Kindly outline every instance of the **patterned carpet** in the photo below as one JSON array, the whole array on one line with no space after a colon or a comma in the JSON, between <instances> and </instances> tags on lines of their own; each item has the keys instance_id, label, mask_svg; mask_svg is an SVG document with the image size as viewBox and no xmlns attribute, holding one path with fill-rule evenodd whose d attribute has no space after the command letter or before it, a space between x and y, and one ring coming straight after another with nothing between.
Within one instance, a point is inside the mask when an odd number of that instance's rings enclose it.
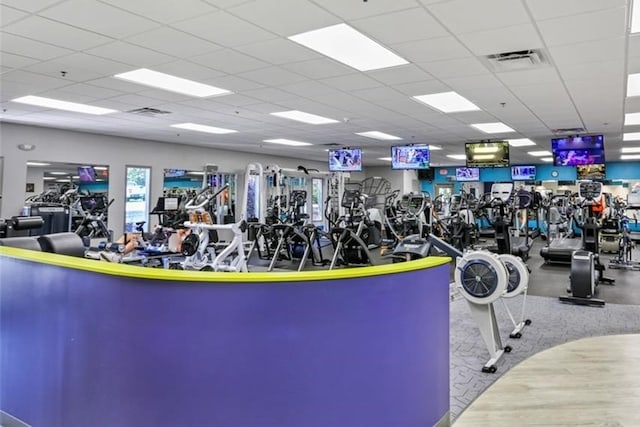
<instances>
[{"instance_id":1,"label":"patterned carpet","mask_svg":"<svg viewBox=\"0 0 640 427\"><path fill-rule=\"evenodd\" d=\"M453 289L450 307L451 324L450 335L451 367L451 390L450 394L451 416L452 421L474 400L501 375L520 362L538 352L563 343L585 337L615 334L640 333L640 306L636 305L606 304L603 308L561 304L557 298L528 296L526 318L532 319L532 324L524 329L522 338L518 340L507 338L513 327L501 302L496 302L495 309L503 345L510 345L514 351L504 355L497 365L497 373L493 374L482 373L481 368L489 357L488 351L471 316L467 301ZM517 297L506 301L515 317L521 311L522 297Z\"/></svg>"}]
</instances>

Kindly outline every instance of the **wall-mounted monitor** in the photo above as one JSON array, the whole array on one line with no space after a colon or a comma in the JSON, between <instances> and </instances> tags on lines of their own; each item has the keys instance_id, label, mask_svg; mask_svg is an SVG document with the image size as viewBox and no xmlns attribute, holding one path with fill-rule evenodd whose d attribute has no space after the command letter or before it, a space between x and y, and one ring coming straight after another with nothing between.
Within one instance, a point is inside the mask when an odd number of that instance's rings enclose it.
<instances>
[{"instance_id":1,"label":"wall-mounted monitor","mask_svg":"<svg viewBox=\"0 0 640 427\"><path fill-rule=\"evenodd\" d=\"M185 176L187 174L187 170L183 169L164 169L164 178L176 178Z\"/></svg>"},{"instance_id":2,"label":"wall-mounted monitor","mask_svg":"<svg viewBox=\"0 0 640 427\"><path fill-rule=\"evenodd\" d=\"M536 166L511 166L511 174L512 180L517 181L531 181L535 180L536 174Z\"/></svg>"},{"instance_id":3,"label":"wall-mounted monitor","mask_svg":"<svg viewBox=\"0 0 640 427\"><path fill-rule=\"evenodd\" d=\"M93 166L81 166L77 168L77 173L79 178L79 182L82 183L89 183L96 182L96 174L95 170Z\"/></svg>"},{"instance_id":4,"label":"wall-mounted monitor","mask_svg":"<svg viewBox=\"0 0 640 427\"><path fill-rule=\"evenodd\" d=\"M577 179L582 180L604 180L606 176L606 168L605 164L595 164L593 165L581 165L577 166Z\"/></svg>"},{"instance_id":5,"label":"wall-mounted monitor","mask_svg":"<svg viewBox=\"0 0 640 427\"><path fill-rule=\"evenodd\" d=\"M361 148L344 148L340 149L329 149L329 170L333 172L353 172L362 171L362 152Z\"/></svg>"},{"instance_id":6,"label":"wall-mounted monitor","mask_svg":"<svg viewBox=\"0 0 640 427\"><path fill-rule=\"evenodd\" d=\"M409 145L407 146L391 146L391 160L392 169L406 170L423 169L429 169L429 145L424 145L420 146L414 145Z\"/></svg>"},{"instance_id":7,"label":"wall-mounted monitor","mask_svg":"<svg viewBox=\"0 0 640 427\"><path fill-rule=\"evenodd\" d=\"M479 168L473 167L464 167L462 168L456 168L456 181L460 182L479 181L480 177L480 173Z\"/></svg>"},{"instance_id":8,"label":"wall-mounted monitor","mask_svg":"<svg viewBox=\"0 0 640 427\"><path fill-rule=\"evenodd\" d=\"M434 181L435 177L435 171L432 167L428 169L419 169L418 172L418 179L421 180L430 181Z\"/></svg>"},{"instance_id":9,"label":"wall-mounted monitor","mask_svg":"<svg viewBox=\"0 0 640 427\"><path fill-rule=\"evenodd\" d=\"M552 153L555 166L573 166L586 165L605 164L604 135L586 135L582 136L556 138L552 139Z\"/></svg>"},{"instance_id":10,"label":"wall-mounted monitor","mask_svg":"<svg viewBox=\"0 0 640 427\"><path fill-rule=\"evenodd\" d=\"M495 141L491 142L466 143L465 147L466 161L466 167L505 167L509 166L509 145L507 141Z\"/></svg>"}]
</instances>

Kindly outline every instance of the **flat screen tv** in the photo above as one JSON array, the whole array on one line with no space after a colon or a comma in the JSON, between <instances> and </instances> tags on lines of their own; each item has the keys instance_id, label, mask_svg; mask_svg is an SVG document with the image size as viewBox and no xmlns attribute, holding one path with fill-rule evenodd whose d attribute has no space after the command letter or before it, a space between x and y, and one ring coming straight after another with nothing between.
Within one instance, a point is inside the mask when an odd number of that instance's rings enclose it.
<instances>
[{"instance_id":1,"label":"flat screen tv","mask_svg":"<svg viewBox=\"0 0 640 427\"><path fill-rule=\"evenodd\" d=\"M578 165L576 169L577 169L577 179L582 180L604 180L606 176L606 168L605 164L596 164L592 165Z\"/></svg>"},{"instance_id":2,"label":"flat screen tv","mask_svg":"<svg viewBox=\"0 0 640 427\"><path fill-rule=\"evenodd\" d=\"M491 142L466 143L465 147L466 161L466 167L505 167L509 166L509 145L507 141L495 141Z\"/></svg>"},{"instance_id":3,"label":"flat screen tv","mask_svg":"<svg viewBox=\"0 0 640 427\"><path fill-rule=\"evenodd\" d=\"M479 181L480 176L479 168L473 167L464 167L462 168L456 168L456 181L461 182L475 181Z\"/></svg>"},{"instance_id":4,"label":"flat screen tv","mask_svg":"<svg viewBox=\"0 0 640 427\"><path fill-rule=\"evenodd\" d=\"M96 174L95 170L93 166L81 166L77 168L78 179L80 183L89 183L96 182Z\"/></svg>"},{"instance_id":5,"label":"flat screen tv","mask_svg":"<svg viewBox=\"0 0 640 427\"><path fill-rule=\"evenodd\" d=\"M531 181L535 180L536 174L536 166L511 166L511 174L512 180L517 181Z\"/></svg>"},{"instance_id":6,"label":"flat screen tv","mask_svg":"<svg viewBox=\"0 0 640 427\"><path fill-rule=\"evenodd\" d=\"M413 146L392 146L391 149L392 169L404 170L421 169L429 169L429 145L417 146Z\"/></svg>"},{"instance_id":7,"label":"flat screen tv","mask_svg":"<svg viewBox=\"0 0 640 427\"><path fill-rule=\"evenodd\" d=\"M435 178L435 171L432 167L428 169L419 169L418 172L418 179L420 180L433 181Z\"/></svg>"},{"instance_id":8,"label":"flat screen tv","mask_svg":"<svg viewBox=\"0 0 640 427\"><path fill-rule=\"evenodd\" d=\"M164 169L164 177L167 178L173 178L182 177L186 175L187 174L187 170L181 169Z\"/></svg>"},{"instance_id":9,"label":"flat screen tv","mask_svg":"<svg viewBox=\"0 0 640 427\"><path fill-rule=\"evenodd\" d=\"M361 148L345 148L341 149L329 149L329 170L333 172L355 172L362 171L362 152Z\"/></svg>"},{"instance_id":10,"label":"flat screen tv","mask_svg":"<svg viewBox=\"0 0 640 427\"><path fill-rule=\"evenodd\" d=\"M555 166L573 166L586 165L605 164L604 135L586 135L582 136L556 138L552 139L552 153Z\"/></svg>"}]
</instances>

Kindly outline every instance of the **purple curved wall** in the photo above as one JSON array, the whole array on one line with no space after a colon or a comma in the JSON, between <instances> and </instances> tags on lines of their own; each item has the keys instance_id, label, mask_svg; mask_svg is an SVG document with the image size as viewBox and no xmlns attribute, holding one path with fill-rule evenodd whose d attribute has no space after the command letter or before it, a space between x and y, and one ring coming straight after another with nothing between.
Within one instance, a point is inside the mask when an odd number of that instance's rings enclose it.
<instances>
[{"instance_id":1,"label":"purple curved wall","mask_svg":"<svg viewBox=\"0 0 640 427\"><path fill-rule=\"evenodd\" d=\"M0 256L0 408L34 426L233 426L333 426L432 426L449 412L449 343L448 264L424 270L363 278L312 282L227 284L157 281L113 276Z\"/></svg>"}]
</instances>

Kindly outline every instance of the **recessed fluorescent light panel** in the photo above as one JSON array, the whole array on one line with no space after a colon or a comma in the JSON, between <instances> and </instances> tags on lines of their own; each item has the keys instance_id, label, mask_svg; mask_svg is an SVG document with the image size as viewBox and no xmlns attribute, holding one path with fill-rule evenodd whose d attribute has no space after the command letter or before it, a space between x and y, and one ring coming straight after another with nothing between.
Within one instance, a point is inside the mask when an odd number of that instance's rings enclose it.
<instances>
[{"instance_id":1,"label":"recessed fluorescent light panel","mask_svg":"<svg viewBox=\"0 0 640 427\"><path fill-rule=\"evenodd\" d=\"M507 140L510 146L515 147L529 146L536 145L536 143L531 140L527 138L523 138L519 139L513 139Z\"/></svg>"},{"instance_id":2,"label":"recessed fluorescent light panel","mask_svg":"<svg viewBox=\"0 0 640 427\"><path fill-rule=\"evenodd\" d=\"M640 154L624 154L620 156L621 161L622 160L640 160Z\"/></svg>"},{"instance_id":3,"label":"recessed fluorescent light panel","mask_svg":"<svg viewBox=\"0 0 640 427\"><path fill-rule=\"evenodd\" d=\"M416 100L445 113L450 113L472 111L477 111L481 109L474 104L454 91L448 92L416 96L412 97Z\"/></svg>"},{"instance_id":4,"label":"recessed fluorescent light panel","mask_svg":"<svg viewBox=\"0 0 640 427\"><path fill-rule=\"evenodd\" d=\"M548 151L532 151L528 152L529 155L537 157L550 156L552 155L552 153Z\"/></svg>"},{"instance_id":5,"label":"recessed fluorescent light panel","mask_svg":"<svg viewBox=\"0 0 640 427\"><path fill-rule=\"evenodd\" d=\"M493 123L487 123L471 124L471 126L485 133L489 134L504 133L510 132L514 132L516 131L503 123L499 122L495 122Z\"/></svg>"},{"instance_id":6,"label":"recessed fluorescent light panel","mask_svg":"<svg viewBox=\"0 0 640 427\"><path fill-rule=\"evenodd\" d=\"M629 74L628 77L627 96L630 97L636 96L640 96L640 73L635 73L637 74Z\"/></svg>"},{"instance_id":7,"label":"recessed fluorescent light panel","mask_svg":"<svg viewBox=\"0 0 640 427\"><path fill-rule=\"evenodd\" d=\"M67 172L59 171L52 171L47 173L50 173L48 174L55 175L68 175L68 173Z\"/></svg>"},{"instance_id":8,"label":"recessed fluorescent light panel","mask_svg":"<svg viewBox=\"0 0 640 427\"><path fill-rule=\"evenodd\" d=\"M640 32L640 1L638 0L634 0L632 6L632 11L631 9L632 14L631 21L631 28L630 32L632 33L636 33Z\"/></svg>"},{"instance_id":9,"label":"recessed fluorescent light panel","mask_svg":"<svg viewBox=\"0 0 640 427\"><path fill-rule=\"evenodd\" d=\"M640 153L640 147L622 147L621 152L624 153Z\"/></svg>"},{"instance_id":10,"label":"recessed fluorescent light panel","mask_svg":"<svg viewBox=\"0 0 640 427\"><path fill-rule=\"evenodd\" d=\"M310 124L318 125L323 124L328 124L337 123L340 121L332 119L296 110L289 111L270 113L271 115Z\"/></svg>"},{"instance_id":11,"label":"recessed fluorescent light panel","mask_svg":"<svg viewBox=\"0 0 640 427\"><path fill-rule=\"evenodd\" d=\"M48 166L51 164L49 163L39 162L29 161L25 163L27 164L25 165L30 166Z\"/></svg>"},{"instance_id":12,"label":"recessed fluorescent light panel","mask_svg":"<svg viewBox=\"0 0 640 427\"><path fill-rule=\"evenodd\" d=\"M544 162L551 162L553 161L553 157L546 157L539 159Z\"/></svg>"},{"instance_id":13,"label":"recessed fluorescent light panel","mask_svg":"<svg viewBox=\"0 0 640 427\"><path fill-rule=\"evenodd\" d=\"M263 141L269 143L278 144L292 146L308 146L313 144L306 142L305 142L286 139L280 139L282 138L278 139L271 139L265 140Z\"/></svg>"},{"instance_id":14,"label":"recessed fluorescent light panel","mask_svg":"<svg viewBox=\"0 0 640 427\"><path fill-rule=\"evenodd\" d=\"M635 112L637 113L627 113L625 114L625 118L624 125L628 126L629 125L640 125L640 112Z\"/></svg>"},{"instance_id":15,"label":"recessed fluorescent light panel","mask_svg":"<svg viewBox=\"0 0 640 427\"><path fill-rule=\"evenodd\" d=\"M623 141L633 141L640 140L640 132L634 132L632 133L624 133L623 136Z\"/></svg>"},{"instance_id":16,"label":"recessed fluorescent light panel","mask_svg":"<svg viewBox=\"0 0 640 427\"><path fill-rule=\"evenodd\" d=\"M74 112L96 115L101 115L118 112L116 110L104 108L83 104L71 102L36 96L25 96L11 100L14 102L31 105Z\"/></svg>"},{"instance_id":17,"label":"recessed fluorescent light panel","mask_svg":"<svg viewBox=\"0 0 640 427\"><path fill-rule=\"evenodd\" d=\"M343 23L287 37L291 40L360 71L369 71L407 64L407 61L346 24Z\"/></svg>"},{"instance_id":18,"label":"recessed fluorescent light panel","mask_svg":"<svg viewBox=\"0 0 640 427\"><path fill-rule=\"evenodd\" d=\"M379 160L391 162L392 158L391 160L391 157L381 157L377 159Z\"/></svg>"},{"instance_id":19,"label":"recessed fluorescent light panel","mask_svg":"<svg viewBox=\"0 0 640 427\"><path fill-rule=\"evenodd\" d=\"M365 132L355 133L358 135L370 138L381 140L401 140L402 138L381 132L377 131L369 131Z\"/></svg>"},{"instance_id":20,"label":"recessed fluorescent light panel","mask_svg":"<svg viewBox=\"0 0 640 427\"><path fill-rule=\"evenodd\" d=\"M219 95L231 94L232 92L227 90L171 75L143 68L115 75L114 77L120 79L152 87L196 97L209 97Z\"/></svg>"},{"instance_id":21,"label":"recessed fluorescent light panel","mask_svg":"<svg viewBox=\"0 0 640 427\"><path fill-rule=\"evenodd\" d=\"M223 134L236 133L236 130L227 129L204 125L192 123L183 123L171 125L171 127L189 130L202 132L214 134Z\"/></svg>"},{"instance_id":22,"label":"recessed fluorescent light panel","mask_svg":"<svg viewBox=\"0 0 640 427\"><path fill-rule=\"evenodd\" d=\"M466 159L466 155L464 154L450 154L452 155L447 155L446 157L457 160L464 160Z\"/></svg>"},{"instance_id":23,"label":"recessed fluorescent light panel","mask_svg":"<svg viewBox=\"0 0 640 427\"><path fill-rule=\"evenodd\" d=\"M442 150L442 147L441 146L433 145L428 145L429 149L432 151Z\"/></svg>"}]
</instances>

